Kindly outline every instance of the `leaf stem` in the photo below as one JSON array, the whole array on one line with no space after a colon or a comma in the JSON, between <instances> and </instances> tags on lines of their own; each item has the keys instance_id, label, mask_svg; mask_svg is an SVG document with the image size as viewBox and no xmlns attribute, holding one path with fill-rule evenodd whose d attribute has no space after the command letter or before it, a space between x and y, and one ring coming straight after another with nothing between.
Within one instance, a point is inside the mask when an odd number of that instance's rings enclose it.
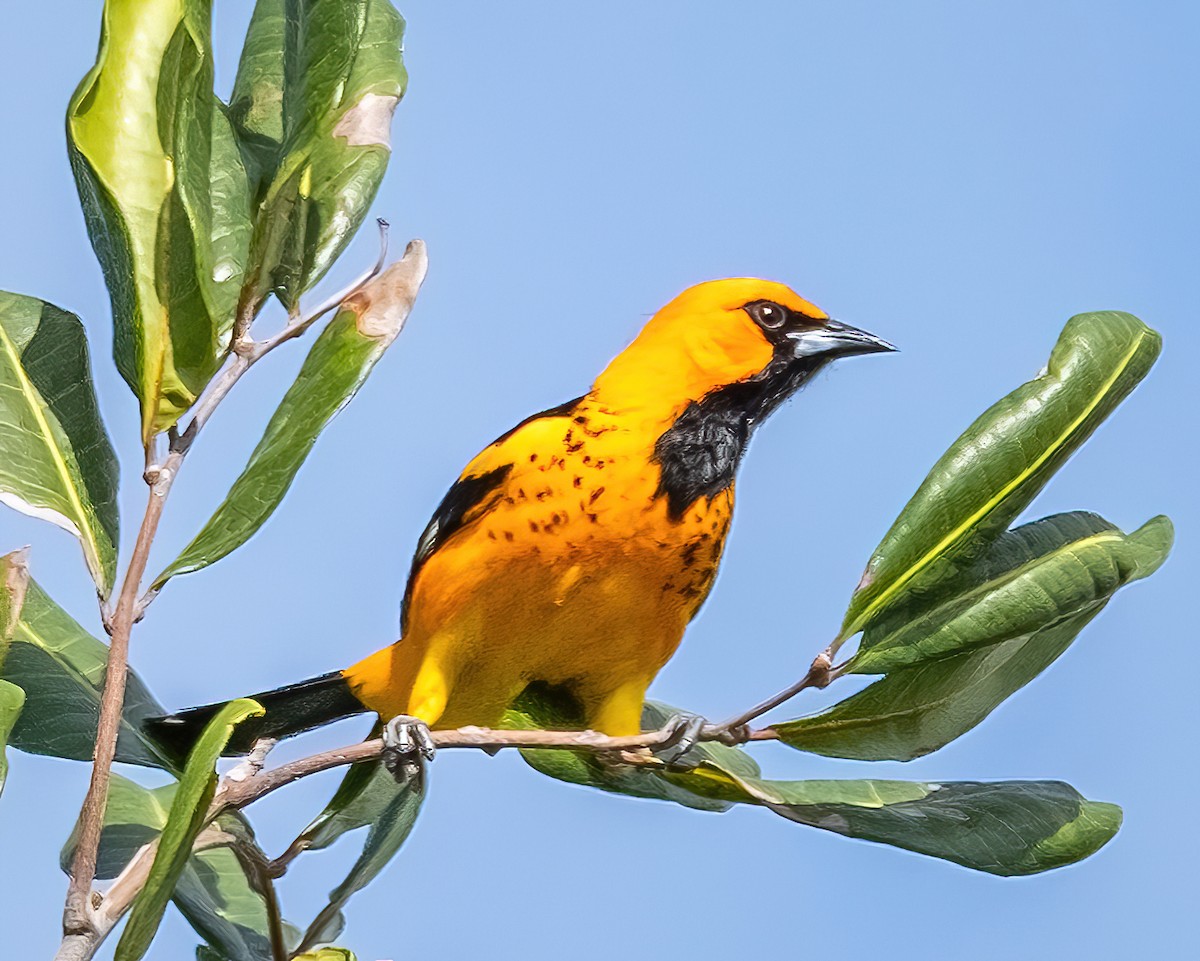
<instances>
[{"instance_id":1,"label":"leaf stem","mask_svg":"<svg viewBox=\"0 0 1200 961\"><path fill-rule=\"evenodd\" d=\"M782 704L807 688L824 688L837 676L832 673L832 648L827 648L814 659L807 673L800 680L748 710L727 720L719 725L715 726L715 730L733 733L743 728L757 718Z\"/></svg>"},{"instance_id":2,"label":"leaf stem","mask_svg":"<svg viewBox=\"0 0 1200 961\"><path fill-rule=\"evenodd\" d=\"M382 270L386 259L388 248L388 222L382 218L377 219L380 249L376 262L345 287L331 295L314 309L289 324L282 330L258 343L249 343L246 349L251 364L283 343L304 334L318 319L339 306L348 298L377 276Z\"/></svg>"}]
</instances>

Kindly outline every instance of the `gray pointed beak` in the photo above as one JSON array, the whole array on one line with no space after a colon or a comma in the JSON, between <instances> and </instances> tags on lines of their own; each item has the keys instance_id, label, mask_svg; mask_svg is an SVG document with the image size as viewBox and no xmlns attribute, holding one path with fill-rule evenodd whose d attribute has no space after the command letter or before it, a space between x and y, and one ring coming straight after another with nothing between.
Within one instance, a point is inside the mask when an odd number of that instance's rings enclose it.
<instances>
[{"instance_id":1,"label":"gray pointed beak","mask_svg":"<svg viewBox=\"0 0 1200 961\"><path fill-rule=\"evenodd\" d=\"M828 320L822 326L788 333L788 337L793 343L794 357L802 358L826 355L832 358L861 354L897 351L896 347L880 338L865 331L834 320Z\"/></svg>"}]
</instances>

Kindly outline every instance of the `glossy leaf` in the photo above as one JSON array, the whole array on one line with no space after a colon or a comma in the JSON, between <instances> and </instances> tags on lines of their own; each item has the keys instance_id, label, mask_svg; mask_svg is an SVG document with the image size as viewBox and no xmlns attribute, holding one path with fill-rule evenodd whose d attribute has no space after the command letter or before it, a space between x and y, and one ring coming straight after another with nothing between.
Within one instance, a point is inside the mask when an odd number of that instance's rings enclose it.
<instances>
[{"instance_id":1,"label":"glossy leaf","mask_svg":"<svg viewBox=\"0 0 1200 961\"><path fill-rule=\"evenodd\" d=\"M243 299L247 312L254 313L272 291L291 312L299 296L317 282L344 248L366 216L390 158L391 117L408 81L402 61L403 21L388 0L259 0L247 37L232 99L232 111L244 157L253 177L256 202L253 240Z\"/></svg>"},{"instance_id":2,"label":"glossy leaf","mask_svg":"<svg viewBox=\"0 0 1200 961\"><path fill-rule=\"evenodd\" d=\"M352 896L372 881L393 858L412 830L424 799L425 787L423 773L410 777L402 784L397 783L380 761L352 766L326 808L301 834L298 840L302 848L317 850L327 847L346 833L368 827L361 852L345 878L330 894L330 900L308 928L300 944L301 951L333 938L343 925L341 911Z\"/></svg>"},{"instance_id":3,"label":"glossy leaf","mask_svg":"<svg viewBox=\"0 0 1200 961\"><path fill-rule=\"evenodd\" d=\"M293 957L293 961L356 961L356 955L348 949L333 947L325 947Z\"/></svg>"},{"instance_id":4,"label":"glossy leaf","mask_svg":"<svg viewBox=\"0 0 1200 961\"><path fill-rule=\"evenodd\" d=\"M1111 311L1077 315L1067 323L1052 353L1045 373L1015 390L980 416L938 461L877 548L850 603L839 638L843 640L864 629L908 592L927 590L954 571L955 565L983 551L1033 499L1052 475L1147 374L1162 347L1160 336L1132 315Z\"/></svg>"},{"instance_id":5,"label":"glossy leaf","mask_svg":"<svg viewBox=\"0 0 1200 961\"><path fill-rule=\"evenodd\" d=\"M100 593L107 596L114 582L119 528L117 498L119 464L99 414L92 382L86 337L78 317L36 298L0 292L0 501L28 515L47 520L79 538L87 565Z\"/></svg>"},{"instance_id":6,"label":"glossy leaf","mask_svg":"<svg viewBox=\"0 0 1200 961\"><path fill-rule=\"evenodd\" d=\"M264 434L230 492L198 535L153 583L156 590L174 575L199 570L222 558L247 541L276 510L326 424L351 400L404 326L428 267L423 243L414 240L403 259L394 264L346 301L315 342L297 377L268 424Z\"/></svg>"},{"instance_id":7,"label":"glossy leaf","mask_svg":"<svg viewBox=\"0 0 1200 961\"><path fill-rule=\"evenodd\" d=\"M853 673L878 674L1032 634L1062 619L1106 602L1122 585L1149 575L1164 562L1174 537L1169 519L1159 516L1128 536L1094 514L1078 512L1051 516L1004 535L982 561L947 583L941 602L925 603L918 613L911 604L898 607L904 618L880 617L866 632L849 668Z\"/></svg>"},{"instance_id":8,"label":"glossy leaf","mask_svg":"<svg viewBox=\"0 0 1200 961\"><path fill-rule=\"evenodd\" d=\"M907 649L921 651L919 637L928 629L932 648L925 651L933 658L893 669L885 677L818 715L772 725L785 743L811 753L866 760L908 760L933 752L974 727L1004 700L1054 662L1122 584L1150 574L1165 558L1171 543L1171 526L1165 518L1156 518L1131 535L1123 535L1095 515L1079 513L1053 516L1004 534L989 553L953 583L986 586L994 577L1003 582L1008 571L1014 583L1024 572L1054 570L1067 581L1073 607L1044 592L1063 586L1050 577L1028 586L1029 596L1006 599L1005 590L967 592L964 608L954 596L896 628L878 646L863 653L867 666L875 649L881 651L878 661L904 662ZM881 631L902 618L890 615L879 622ZM956 644L960 652L936 657L938 646L953 651Z\"/></svg>"},{"instance_id":9,"label":"glossy leaf","mask_svg":"<svg viewBox=\"0 0 1200 961\"><path fill-rule=\"evenodd\" d=\"M30 580L22 611L8 653L0 667L0 677L24 689L28 701L8 743L22 751L88 761L92 758L108 648L88 633L42 591L36 583ZM132 670L128 677L117 747L117 760L135 764L169 768L172 763L142 731L141 724L147 718L167 713Z\"/></svg>"},{"instance_id":10,"label":"glossy leaf","mask_svg":"<svg viewBox=\"0 0 1200 961\"><path fill-rule=\"evenodd\" d=\"M1061 782L1020 782L927 784L897 781L779 781L760 778L757 765L741 750L707 742L690 751L686 759L696 767L685 772L659 767L601 764L583 752L544 750L522 752L535 768L553 777L612 792L667 799L705 810L724 810L737 803L763 806L790 820L849 836L889 844L994 874L1015 875L1036 873L1083 859L1107 842L1120 826L1120 808L1087 800ZM572 729L569 702L554 697L551 691L526 694L508 717L508 726L515 728ZM648 702L643 717L643 729L658 729L677 711L665 705Z\"/></svg>"},{"instance_id":11,"label":"glossy leaf","mask_svg":"<svg viewBox=\"0 0 1200 961\"><path fill-rule=\"evenodd\" d=\"M105 275L112 302L115 363L141 403L144 438L174 425L215 373L225 352L247 258L251 230L247 180L231 126L214 94L210 30L211 0L106 0L96 64L82 80L69 105L67 119L69 153L91 240Z\"/></svg>"},{"instance_id":12,"label":"glossy leaf","mask_svg":"<svg viewBox=\"0 0 1200 961\"><path fill-rule=\"evenodd\" d=\"M732 802L689 789L691 774L660 777L665 768L624 764L601 759L592 752L561 749L525 749L520 752L527 763L542 774L562 781L634 797L671 801L693 809L718 812L729 810ZM519 730L576 730L582 725L576 706L552 690L535 692L531 690L526 692L506 715L504 727ZM701 742L684 755L684 762L697 764L704 762L715 770L725 771L733 776L755 777L760 773L757 763L743 750L711 742ZM679 710L659 702L649 701L643 706L642 726L644 730L658 730Z\"/></svg>"},{"instance_id":13,"label":"glossy leaf","mask_svg":"<svg viewBox=\"0 0 1200 961\"><path fill-rule=\"evenodd\" d=\"M736 777L705 766L689 775L693 789L706 780L713 797L762 805L790 820L846 836L882 843L957 863L976 870L1003 876L1029 875L1074 863L1093 854L1113 837L1121 825L1121 810L1115 805L1087 800L1066 783L1049 781L952 782L941 784L878 780L773 781Z\"/></svg>"},{"instance_id":14,"label":"glossy leaf","mask_svg":"<svg viewBox=\"0 0 1200 961\"><path fill-rule=\"evenodd\" d=\"M114 961L139 961L149 948L179 879L187 865L194 842L202 827L217 786L216 765L236 725L247 718L260 716L265 712L257 702L247 699L238 699L225 704L206 727L189 756L173 797L155 856L143 888L132 906L129 918L116 949Z\"/></svg>"},{"instance_id":15,"label":"glossy leaf","mask_svg":"<svg viewBox=\"0 0 1200 961\"><path fill-rule=\"evenodd\" d=\"M227 847L214 847L193 854L176 884L173 901L195 931L209 943L225 961L272 961L268 916L265 902L248 879L245 867L235 853Z\"/></svg>"},{"instance_id":16,"label":"glossy leaf","mask_svg":"<svg viewBox=\"0 0 1200 961\"><path fill-rule=\"evenodd\" d=\"M227 847L211 847L191 854L175 886L173 901L182 914L222 961L272 961L266 906L261 896L254 890L238 857ZM100 880L115 878L142 846L157 838L164 828L177 788L176 782L151 790L114 773L111 780L96 874ZM249 827L239 815L226 814L217 823L229 833L249 833ZM77 828L59 855L62 869L68 872L74 852Z\"/></svg>"},{"instance_id":17,"label":"glossy leaf","mask_svg":"<svg viewBox=\"0 0 1200 961\"><path fill-rule=\"evenodd\" d=\"M22 689L7 681L0 680L0 793L2 793L8 770L8 763L6 755L6 748L12 730L22 710L25 700L25 694Z\"/></svg>"},{"instance_id":18,"label":"glossy leaf","mask_svg":"<svg viewBox=\"0 0 1200 961\"><path fill-rule=\"evenodd\" d=\"M299 36L289 37L287 7L295 7L294 0L257 0L242 48L236 79L229 105L229 114L247 173L252 206L256 209L278 166L283 151L284 123L285 46L299 42Z\"/></svg>"}]
</instances>

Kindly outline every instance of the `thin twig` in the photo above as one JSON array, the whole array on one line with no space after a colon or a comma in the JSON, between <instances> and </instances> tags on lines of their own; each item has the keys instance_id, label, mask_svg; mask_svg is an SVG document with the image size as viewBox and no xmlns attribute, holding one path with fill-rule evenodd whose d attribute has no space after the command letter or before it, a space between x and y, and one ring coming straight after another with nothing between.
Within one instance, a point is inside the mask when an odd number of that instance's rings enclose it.
<instances>
[{"instance_id":1,"label":"thin twig","mask_svg":"<svg viewBox=\"0 0 1200 961\"><path fill-rule=\"evenodd\" d=\"M171 433L167 457L159 463L157 436L146 444L145 479L150 488L149 499L115 606L110 611L102 599L100 615L111 638L106 665L89 786L81 808L79 838L73 857L63 916L64 939L60 951L74 952L79 942L98 944L98 919L92 904L92 889L112 767L124 702L130 636L133 625L141 619L157 591L138 597L165 502L179 470L199 431L245 372L273 348L299 334L335 305L327 301L308 317L289 326L287 337L278 336L261 344L243 343L248 331L244 326L234 338L232 359L194 405L190 423L182 433ZM334 295L344 300L378 273L386 250L386 246L377 263L350 287ZM386 242L385 226L381 220L381 244Z\"/></svg>"},{"instance_id":2,"label":"thin twig","mask_svg":"<svg viewBox=\"0 0 1200 961\"><path fill-rule=\"evenodd\" d=\"M261 359L282 344L303 334L321 317L350 297L377 276L381 270L387 253L387 222L380 218L380 251L376 262L349 284L324 301L314 310L286 326L282 331L260 342L254 342L243 337L236 345L225 366L202 393L191 411L191 418L186 428L172 439L167 458L159 470L167 472L173 478L199 434L217 408L245 373ZM161 590L161 586L146 591L137 602L135 622L141 619Z\"/></svg>"},{"instance_id":3,"label":"thin twig","mask_svg":"<svg viewBox=\"0 0 1200 961\"><path fill-rule=\"evenodd\" d=\"M274 884L275 876L272 871L270 861L255 843L244 840L236 840L229 846L244 869L252 887L263 898L272 957L272 961L288 961L289 953L285 942L283 920Z\"/></svg>"},{"instance_id":4,"label":"thin twig","mask_svg":"<svg viewBox=\"0 0 1200 961\"><path fill-rule=\"evenodd\" d=\"M741 714L735 716L715 727L718 731L735 732L769 711L781 705L805 689L826 687L834 678L831 674L831 652L828 648L817 655L805 676L792 685Z\"/></svg>"},{"instance_id":5,"label":"thin twig","mask_svg":"<svg viewBox=\"0 0 1200 961\"><path fill-rule=\"evenodd\" d=\"M580 750L601 754L614 753L634 763L659 764L653 757L639 756L636 752L665 745L676 733L676 728L671 725L655 731L625 736L609 736L594 731L496 730L472 726L430 732L436 749L480 749L490 752L506 749L535 748L558 748ZM299 759L237 782L223 781L212 804L218 814L230 809L239 809L296 780L333 768L377 759L383 752L383 739L373 739ZM724 725L705 725L698 737L703 741L725 741ZM755 731L745 731L742 740L751 741L779 739L773 730L767 728Z\"/></svg>"},{"instance_id":6,"label":"thin twig","mask_svg":"<svg viewBox=\"0 0 1200 961\"><path fill-rule=\"evenodd\" d=\"M284 329L260 342L249 347L247 353L251 364L281 344L306 332L311 325L331 310L337 307L381 272L385 263L388 249L388 222L378 218L380 252L375 263L341 290L336 292L300 319L289 323Z\"/></svg>"},{"instance_id":7,"label":"thin twig","mask_svg":"<svg viewBox=\"0 0 1200 961\"><path fill-rule=\"evenodd\" d=\"M147 565L150 547L157 529L170 483L170 477L161 478L150 490L148 503L112 617L112 633L101 700L91 776L81 811L79 839L72 860L70 881L63 916L64 936L84 934L92 930L91 884L94 878L112 764L114 759L128 670L128 650L139 586Z\"/></svg>"}]
</instances>

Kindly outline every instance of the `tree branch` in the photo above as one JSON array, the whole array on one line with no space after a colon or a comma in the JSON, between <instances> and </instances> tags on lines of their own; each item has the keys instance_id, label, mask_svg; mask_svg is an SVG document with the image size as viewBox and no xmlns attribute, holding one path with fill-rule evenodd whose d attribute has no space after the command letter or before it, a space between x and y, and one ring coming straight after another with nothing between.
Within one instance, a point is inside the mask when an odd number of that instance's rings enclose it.
<instances>
[{"instance_id":1,"label":"tree branch","mask_svg":"<svg viewBox=\"0 0 1200 961\"><path fill-rule=\"evenodd\" d=\"M817 655L805 676L794 684L750 709L723 722L718 728L726 732L733 733L744 727L762 715L779 706L807 688L825 688L836 676L831 672L832 664L832 648L827 648Z\"/></svg>"},{"instance_id":2,"label":"tree branch","mask_svg":"<svg viewBox=\"0 0 1200 961\"><path fill-rule=\"evenodd\" d=\"M149 550L156 532L170 484L168 477L154 483L151 487L148 503L111 620L111 637L101 700L91 776L80 814L80 835L72 861L70 880L64 909L63 928L65 936L87 933L93 928L91 888L94 879L112 764L114 760L128 670L128 652L130 635L135 616L137 593L148 562Z\"/></svg>"},{"instance_id":3,"label":"tree branch","mask_svg":"<svg viewBox=\"0 0 1200 961\"><path fill-rule=\"evenodd\" d=\"M246 371L274 348L306 331L317 319L366 284L380 271L386 252L386 223L380 220L381 253L376 263L350 286L324 302L308 316L288 325L282 333L258 345L246 339L246 328L232 341L233 357L193 406L190 423L182 433L172 432L167 457L159 463L157 437L151 438L145 447L146 459L145 479L150 488L149 499L115 606L110 612L102 600L101 616L110 637L90 780L81 809L79 838L73 858L63 916L64 950L80 936L89 939L98 932L92 892L112 766L114 759L128 673L129 642L133 625L139 621L158 592L138 596L167 496L198 433Z\"/></svg>"},{"instance_id":4,"label":"tree branch","mask_svg":"<svg viewBox=\"0 0 1200 961\"><path fill-rule=\"evenodd\" d=\"M472 726L430 732L437 749L480 749L493 753L499 750L527 748L559 748L615 755L624 763L647 766L662 765L660 760L640 752L669 744L678 733L675 724L636 735L613 737L593 731L498 730ZM274 741L258 741L246 760L222 779L206 815L205 824L210 824L225 811L240 809L289 784L316 773L380 758L384 750L383 740L377 738L302 758L270 769L263 769L264 760ZM145 882L158 841L145 845L119 876L92 915L91 930L65 939L55 961L88 961L129 907ZM728 744L779 739L771 727L750 730L743 718L752 719L810 687L822 687L829 682L827 657L824 651L804 678L731 722L703 725L697 739ZM278 875L300 851L291 849L265 869Z\"/></svg>"}]
</instances>

